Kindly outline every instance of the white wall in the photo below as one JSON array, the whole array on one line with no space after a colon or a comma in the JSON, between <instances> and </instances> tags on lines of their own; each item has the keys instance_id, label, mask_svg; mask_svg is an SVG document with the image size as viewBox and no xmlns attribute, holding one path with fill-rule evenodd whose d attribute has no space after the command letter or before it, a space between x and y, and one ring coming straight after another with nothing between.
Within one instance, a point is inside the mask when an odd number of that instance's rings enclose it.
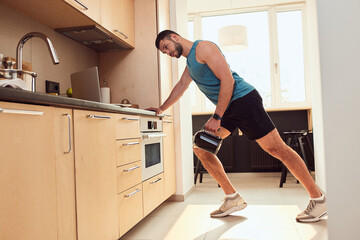
<instances>
[{"instance_id":1,"label":"white wall","mask_svg":"<svg viewBox=\"0 0 360 240\"><path fill-rule=\"evenodd\" d=\"M326 192L325 156L324 155L324 130L323 126L322 93L321 85L320 68L320 64L318 32L318 27L316 7L316 0L307 0L306 7L308 37L309 57L309 64L308 68L309 74L309 80L311 92L312 106L313 128L314 152L315 165L316 173L315 177L316 183L320 188L321 190Z\"/></svg>"},{"instance_id":2,"label":"white wall","mask_svg":"<svg viewBox=\"0 0 360 240\"><path fill-rule=\"evenodd\" d=\"M174 106L174 118L175 140L176 168L176 180L177 186L176 195L185 195L190 192L194 185L193 180L193 163L192 140L192 130L191 107L190 109L191 103L190 91L187 91L178 102ZM187 2L182 0L170 0L170 23L171 29L175 31L185 38L187 37ZM179 59L172 59L172 64L173 84L175 86L181 76L186 64L186 59L182 57Z\"/></svg>"},{"instance_id":3,"label":"white wall","mask_svg":"<svg viewBox=\"0 0 360 240\"><path fill-rule=\"evenodd\" d=\"M351 240L359 239L360 233L360 222L359 218L360 212L359 202L360 196L360 166L359 145L360 127L359 123L360 115L360 46L360 14L360 0L317 0L321 75L323 118L325 158L326 162L326 181L328 201L328 210L329 218L328 223L329 239L334 240L342 239Z\"/></svg>"}]
</instances>

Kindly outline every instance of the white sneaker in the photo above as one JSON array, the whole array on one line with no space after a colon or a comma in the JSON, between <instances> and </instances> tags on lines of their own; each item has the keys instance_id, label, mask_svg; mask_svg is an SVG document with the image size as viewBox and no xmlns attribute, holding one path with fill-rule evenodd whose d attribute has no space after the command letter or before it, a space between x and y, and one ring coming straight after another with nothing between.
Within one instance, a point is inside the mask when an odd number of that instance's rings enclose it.
<instances>
[{"instance_id":1,"label":"white sneaker","mask_svg":"<svg viewBox=\"0 0 360 240\"><path fill-rule=\"evenodd\" d=\"M237 194L233 197L225 197L224 202L220 207L220 208L210 213L210 216L216 218L224 217L234 212L244 209L247 205L247 204L239 194Z\"/></svg>"},{"instance_id":2,"label":"white sneaker","mask_svg":"<svg viewBox=\"0 0 360 240\"><path fill-rule=\"evenodd\" d=\"M309 223L314 222L316 222L325 218L327 215L326 201L325 196L323 200L310 200L310 202L305 210L296 217L296 221L301 222Z\"/></svg>"}]
</instances>

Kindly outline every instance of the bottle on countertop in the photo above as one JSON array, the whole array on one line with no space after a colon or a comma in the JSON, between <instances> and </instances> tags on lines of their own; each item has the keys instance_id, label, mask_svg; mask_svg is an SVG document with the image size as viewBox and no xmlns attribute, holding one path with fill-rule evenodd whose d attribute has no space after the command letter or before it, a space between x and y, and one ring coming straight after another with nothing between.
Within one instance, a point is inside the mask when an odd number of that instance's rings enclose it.
<instances>
[{"instance_id":1,"label":"bottle on countertop","mask_svg":"<svg viewBox=\"0 0 360 240\"><path fill-rule=\"evenodd\" d=\"M0 69L4 69L3 62L3 55L4 54L0 53Z\"/></svg>"}]
</instances>

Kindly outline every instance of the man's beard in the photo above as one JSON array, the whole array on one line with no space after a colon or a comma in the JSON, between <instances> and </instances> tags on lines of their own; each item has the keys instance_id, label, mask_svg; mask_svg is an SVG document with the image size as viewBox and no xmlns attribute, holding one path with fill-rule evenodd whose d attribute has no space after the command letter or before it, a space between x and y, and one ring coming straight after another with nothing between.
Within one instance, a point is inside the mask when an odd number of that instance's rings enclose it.
<instances>
[{"instance_id":1,"label":"man's beard","mask_svg":"<svg viewBox=\"0 0 360 240\"><path fill-rule=\"evenodd\" d=\"M182 56L183 48L181 44L176 42L171 39L172 42L174 42L176 52L178 53L176 54L175 55L176 58L180 58L181 54Z\"/></svg>"}]
</instances>

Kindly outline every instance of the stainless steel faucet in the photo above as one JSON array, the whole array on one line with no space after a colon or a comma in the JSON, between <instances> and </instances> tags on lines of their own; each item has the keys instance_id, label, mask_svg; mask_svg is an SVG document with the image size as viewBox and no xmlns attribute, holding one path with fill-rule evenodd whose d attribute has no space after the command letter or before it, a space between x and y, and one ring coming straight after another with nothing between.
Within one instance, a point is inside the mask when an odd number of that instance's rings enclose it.
<instances>
[{"instance_id":1,"label":"stainless steel faucet","mask_svg":"<svg viewBox=\"0 0 360 240\"><path fill-rule=\"evenodd\" d=\"M36 80L37 74L34 72L26 71L22 69L22 52L25 42L33 37L38 37L44 40L47 46L51 56L54 65L59 63L57 54L54 48L52 43L48 37L42 33L38 32L30 32L22 37L17 45L16 54L17 57L16 60L17 69L13 69L11 64L6 64L7 67L4 69L0 69L0 76L8 80L13 80L19 78L25 82L25 86L22 85L21 89L28 89L29 91L36 92Z\"/></svg>"},{"instance_id":2,"label":"stainless steel faucet","mask_svg":"<svg viewBox=\"0 0 360 240\"><path fill-rule=\"evenodd\" d=\"M45 41L45 42L47 45L49 51L52 58L53 64L58 64L59 62L57 54L54 48L52 43L48 37L44 34L39 32L30 32L22 37L18 43L16 53L17 58L16 59L17 69L22 70L22 52L25 42L33 37L38 37Z\"/></svg>"}]
</instances>

